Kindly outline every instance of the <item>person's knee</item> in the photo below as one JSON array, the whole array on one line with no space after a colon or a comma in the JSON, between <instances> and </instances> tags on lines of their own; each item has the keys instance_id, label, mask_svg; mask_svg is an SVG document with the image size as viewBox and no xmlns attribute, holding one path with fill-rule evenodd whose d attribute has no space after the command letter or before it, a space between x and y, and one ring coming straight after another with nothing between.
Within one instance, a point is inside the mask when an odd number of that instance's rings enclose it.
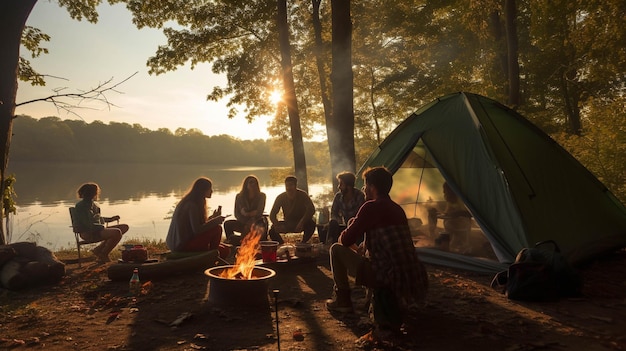
<instances>
[{"instance_id":1,"label":"person's knee","mask_svg":"<svg viewBox=\"0 0 626 351\"><path fill-rule=\"evenodd\" d=\"M338 242L332 244L329 250L330 254L331 255L335 255L333 256L339 255L347 249L349 249L342 244Z\"/></svg>"},{"instance_id":2,"label":"person's knee","mask_svg":"<svg viewBox=\"0 0 626 351\"><path fill-rule=\"evenodd\" d=\"M123 231L121 229L117 229L112 235L111 238L119 242L122 238L123 234Z\"/></svg>"},{"instance_id":3,"label":"person's knee","mask_svg":"<svg viewBox=\"0 0 626 351\"><path fill-rule=\"evenodd\" d=\"M316 226L314 221L310 221L309 223L308 221L304 229L304 232L308 234L312 234L315 230Z\"/></svg>"},{"instance_id":4,"label":"person's knee","mask_svg":"<svg viewBox=\"0 0 626 351\"><path fill-rule=\"evenodd\" d=\"M122 235L129 231L129 226L125 224L119 224L104 229L106 230L110 229L114 230L118 230L120 231Z\"/></svg>"},{"instance_id":5,"label":"person's knee","mask_svg":"<svg viewBox=\"0 0 626 351\"><path fill-rule=\"evenodd\" d=\"M232 220L224 222L223 228L224 226L224 231L229 232L234 232L236 228L236 221L235 221Z\"/></svg>"}]
</instances>

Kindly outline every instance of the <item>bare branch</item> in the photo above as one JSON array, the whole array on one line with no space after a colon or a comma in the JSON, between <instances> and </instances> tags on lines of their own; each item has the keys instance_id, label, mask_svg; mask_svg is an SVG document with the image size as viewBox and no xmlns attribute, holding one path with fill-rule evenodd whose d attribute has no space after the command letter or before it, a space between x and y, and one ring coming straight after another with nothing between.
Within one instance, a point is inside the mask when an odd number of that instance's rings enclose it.
<instances>
[{"instance_id":1,"label":"bare branch","mask_svg":"<svg viewBox=\"0 0 626 351\"><path fill-rule=\"evenodd\" d=\"M112 83L113 77L104 82L99 84L95 87L88 90L68 93L62 93L69 88L65 87L53 89L54 94L49 96L30 100L19 103L16 104L16 107L37 102L48 102L54 104L57 109L81 117L72 110L79 109L93 109L88 107L80 106L84 101L91 101L102 102L110 109L111 106L118 107L110 101L106 95L108 93L112 93L123 94L123 92L117 89L121 85L137 74L139 72L136 72L119 82L114 84Z\"/></svg>"}]
</instances>

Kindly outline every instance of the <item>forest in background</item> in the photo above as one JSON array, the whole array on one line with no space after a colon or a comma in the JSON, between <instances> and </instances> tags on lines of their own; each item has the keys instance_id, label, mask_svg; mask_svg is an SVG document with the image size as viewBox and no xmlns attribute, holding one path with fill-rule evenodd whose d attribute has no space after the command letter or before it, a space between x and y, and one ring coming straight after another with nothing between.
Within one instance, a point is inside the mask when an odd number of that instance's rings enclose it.
<instances>
[{"instance_id":1,"label":"forest in background","mask_svg":"<svg viewBox=\"0 0 626 351\"><path fill-rule=\"evenodd\" d=\"M601 180L622 202L626 202L626 53L625 1L621 0L592 1L466 0L443 1L413 0L398 2L373 0L351 3L351 63L353 78L354 128L357 168L369 153L411 112L440 96L459 91L478 93L504 103L522 114L560 143ZM147 61L150 73L158 75L178 68L189 62L209 62L216 74L225 74L229 80L222 86L215 86L208 96L209 100L229 102L231 117L243 113L250 119L267 115L275 116L269 131L280 143L291 138L285 103L278 108L267 97L280 85L282 70L279 54L276 3L256 0L239 1L183 2L167 0L138 7L133 1L110 0L111 3L126 3L138 27L162 28L168 44L159 47ZM328 84L332 65L331 1L288 1L288 19L295 88L304 138L313 137L317 126L326 125L326 134L334 129L325 116L334 103L327 98L334 87ZM48 37L29 27L22 37L23 46L35 57L41 53ZM79 1L63 2L75 19L97 20L96 8ZM26 58L20 58L20 79L43 85L43 75L35 73ZM164 158L171 153L166 145L152 145L146 140L144 147ZM292 152L281 146L280 151L269 150L262 159L274 151L291 158ZM310 169L315 164L309 151L306 162ZM194 152L174 157L196 159ZM12 161L20 158L11 145ZM21 2L12 2L16 9Z\"/></svg>"},{"instance_id":2,"label":"forest in background","mask_svg":"<svg viewBox=\"0 0 626 351\"><path fill-rule=\"evenodd\" d=\"M259 139L253 140L242 140L226 135L208 136L196 129L188 129L180 128L173 132L166 128L150 130L138 124L131 125L126 123L111 122L107 124L100 121L88 123L81 120L62 120L57 117L48 117L37 119L27 116L17 116L13 126L13 137L11 147L11 161L28 162L111 162L134 163L197 164L232 166L285 167L292 166L292 152L288 144L280 141ZM308 151L307 156L312 165L318 163L319 148L325 149L324 143L308 142L305 146Z\"/></svg>"}]
</instances>

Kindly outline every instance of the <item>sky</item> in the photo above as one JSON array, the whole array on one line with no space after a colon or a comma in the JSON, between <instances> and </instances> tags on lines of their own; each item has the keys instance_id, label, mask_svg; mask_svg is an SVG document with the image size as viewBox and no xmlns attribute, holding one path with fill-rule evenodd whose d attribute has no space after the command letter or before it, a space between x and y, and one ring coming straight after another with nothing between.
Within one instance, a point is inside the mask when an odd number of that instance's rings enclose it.
<instances>
[{"instance_id":1,"label":"sky","mask_svg":"<svg viewBox=\"0 0 626 351\"><path fill-rule=\"evenodd\" d=\"M59 7L55 1L39 0L28 18L27 25L38 28L52 37L50 41L41 46L48 48L49 53L33 59L25 49L20 54L30 60L33 67L39 73L60 78L46 77L46 87L34 87L20 80L16 103L52 95L54 89L65 88L67 92L93 88L111 79L117 83L138 72L138 73L116 89L122 93L108 93L107 97L115 106L109 107L102 103L88 103L82 108L73 111L79 116L58 109L53 104L46 102L31 103L16 108L16 114L26 115L36 118L56 116L62 119L81 119L88 123L97 120L107 123L111 121L133 124L137 123L148 129L168 128L173 132L180 127L187 129L197 128L207 135L227 134L240 139L268 139L267 126L270 117L259 119L250 125L242 115L229 120L227 116L226 100L217 102L205 100L214 86L226 86L226 77L211 73L210 64L200 64L191 71L190 64L157 76L148 74L147 59L154 55L159 45L166 45L166 39L160 30L149 28L138 29L133 25L131 13L122 5L103 4L98 7L99 19L97 24L71 19L66 10Z\"/></svg>"}]
</instances>

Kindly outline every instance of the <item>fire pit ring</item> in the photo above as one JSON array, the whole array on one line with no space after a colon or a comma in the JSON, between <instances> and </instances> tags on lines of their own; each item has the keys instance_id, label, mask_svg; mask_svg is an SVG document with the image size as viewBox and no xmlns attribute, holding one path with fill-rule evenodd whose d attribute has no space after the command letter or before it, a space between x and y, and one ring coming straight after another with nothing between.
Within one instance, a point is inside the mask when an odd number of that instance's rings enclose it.
<instances>
[{"instance_id":1,"label":"fire pit ring","mask_svg":"<svg viewBox=\"0 0 626 351\"><path fill-rule=\"evenodd\" d=\"M220 274L224 271L234 267L233 265L227 265L223 266L219 266L208 269L204 272L209 278L209 289L208 302L225 307L268 307L268 287L269 279L273 278L277 273L273 270L265 267L257 266L254 267L252 273L253 278L249 279L238 279L221 277Z\"/></svg>"}]
</instances>

